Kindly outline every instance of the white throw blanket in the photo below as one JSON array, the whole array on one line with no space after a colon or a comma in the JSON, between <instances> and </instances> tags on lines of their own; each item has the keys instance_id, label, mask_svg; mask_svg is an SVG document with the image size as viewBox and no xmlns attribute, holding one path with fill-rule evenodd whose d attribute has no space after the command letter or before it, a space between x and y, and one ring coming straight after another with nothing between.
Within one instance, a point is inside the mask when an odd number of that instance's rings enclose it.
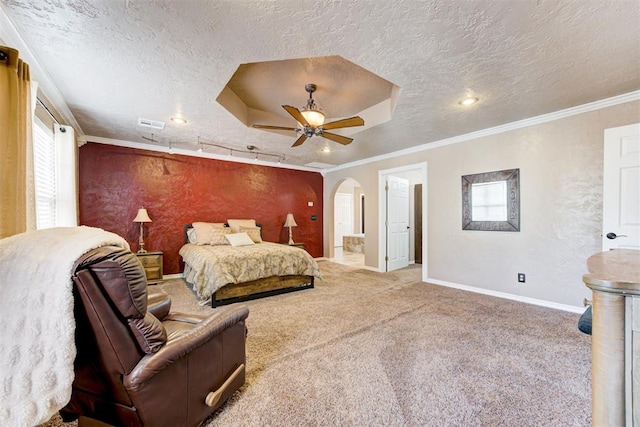
<instances>
[{"instance_id":1,"label":"white throw blanket","mask_svg":"<svg viewBox=\"0 0 640 427\"><path fill-rule=\"evenodd\" d=\"M46 421L70 400L76 350L74 340L75 322L73 310L72 277L74 263L83 254L94 248L111 245L129 249L128 243L121 236L96 228L82 226L50 229L20 234L0 240L0 426L33 426Z\"/></svg>"}]
</instances>

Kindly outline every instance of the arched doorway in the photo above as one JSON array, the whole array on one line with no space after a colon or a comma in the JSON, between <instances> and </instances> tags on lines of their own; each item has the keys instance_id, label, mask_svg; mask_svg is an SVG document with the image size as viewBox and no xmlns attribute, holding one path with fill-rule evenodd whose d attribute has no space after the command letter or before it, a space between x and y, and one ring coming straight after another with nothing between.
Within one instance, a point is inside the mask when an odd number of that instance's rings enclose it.
<instances>
[{"instance_id":1,"label":"arched doorway","mask_svg":"<svg viewBox=\"0 0 640 427\"><path fill-rule=\"evenodd\" d=\"M365 242L364 225L364 193L360 184L355 180L351 178L345 178L338 186L334 194L333 203L333 234L334 256L332 259L333 262L359 267L364 267L364 246Z\"/></svg>"}]
</instances>

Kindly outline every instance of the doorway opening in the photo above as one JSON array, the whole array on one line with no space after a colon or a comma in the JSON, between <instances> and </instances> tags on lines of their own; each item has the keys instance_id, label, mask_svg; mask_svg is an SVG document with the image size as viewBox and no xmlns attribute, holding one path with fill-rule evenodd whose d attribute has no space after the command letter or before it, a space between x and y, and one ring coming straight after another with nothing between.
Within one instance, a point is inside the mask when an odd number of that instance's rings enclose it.
<instances>
[{"instance_id":1,"label":"doorway opening","mask_svg":"<svg viewBox=\"0 0 640 427\"><path fill-rule=\"evenodd\" d=\"M427 262L427 162L379 171L379 195L378 199L379 211L379 225L378 269L382 272L392 271L414 263L422 266L422 281L428 277Z\"/></svg>"},{"instance_id":2,"label":"doorway opening","mask_svg":"<svg viewBox=\"0 0 640 427\"><path fill-rule=\"evenodd\" d=\"M365 245L364 222L364 194L361 185L355 180L351 178L346 178L338 187L334 195L333 241L334 247L334 256L332 260L334 262L352 266L360 268L364 267L364 249Z\"/></svg>"}]
</instances>

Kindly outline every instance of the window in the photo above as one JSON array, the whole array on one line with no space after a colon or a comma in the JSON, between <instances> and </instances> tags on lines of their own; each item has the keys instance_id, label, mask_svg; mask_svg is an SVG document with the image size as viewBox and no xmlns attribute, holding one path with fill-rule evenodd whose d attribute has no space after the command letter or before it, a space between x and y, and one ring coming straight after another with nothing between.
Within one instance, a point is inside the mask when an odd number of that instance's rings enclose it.
<instances>
[{"instance_id":1,"label":"window","mask_svg":"<svg viewBox=\"0 0 640 427\"><path fill-rule=\"evenodd\" d=\"M472 207L472 221L507 221L507 181L495 181L497 182L477 183L471 185L471 197L473 202Z\"/></svg>"},{"instance_id":2,"label":"window","mask_svg":"<svg viewBox=\"0 0 640 427\"><path fill-rule=\"evenodd\" d=\"M36 109L36 116L33 123L33 157L36 215L36 229L44 229L54 227L60 227L77 226L77 150L73 128L57 124L49 117L43 118Z\"/></svg>"},{"instance_id":3,"label":"window","mask_svg":"<svg viewBox=\"0 0 640 427\"><path fill-rule=\"evenodd\" d=\"M36 225L37 229L53 228L56 224L56 162L54 138L54 133L52 127L48 126L36 117L33 128L34 132L33 138L35 190L36 210Z\"/></svg>"}]
</instances>

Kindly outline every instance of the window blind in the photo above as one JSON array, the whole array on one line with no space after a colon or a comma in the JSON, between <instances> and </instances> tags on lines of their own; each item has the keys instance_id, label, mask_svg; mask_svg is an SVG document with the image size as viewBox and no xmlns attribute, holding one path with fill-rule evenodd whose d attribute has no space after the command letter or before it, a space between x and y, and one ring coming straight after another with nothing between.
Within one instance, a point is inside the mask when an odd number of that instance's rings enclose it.
<instances>
[{"instance_id":1,"label":"window blind","mask_svg":"<svg viewBox=\"0 0 640 427\"><path fill-rule=\"evenodd\" d=\"M42 229L54 227L56 220L56 164L54 140L54 134L52 128L43 123L41 119L35 117L33 129L34 131L33 139L35 191L36 193L36 225L37 229Z\"/></svg>"},{"instance_id":2,"label":"window blind","mask_svg":"<svg viewBox=\"0 0 640 427\"><path fill-rule=\"evenodd\" d=\"M497 181L495 182L472 184L472 198L473 202L472 213L472 221L507 221L507 181Z\"/></svg>"}]
</instances>

